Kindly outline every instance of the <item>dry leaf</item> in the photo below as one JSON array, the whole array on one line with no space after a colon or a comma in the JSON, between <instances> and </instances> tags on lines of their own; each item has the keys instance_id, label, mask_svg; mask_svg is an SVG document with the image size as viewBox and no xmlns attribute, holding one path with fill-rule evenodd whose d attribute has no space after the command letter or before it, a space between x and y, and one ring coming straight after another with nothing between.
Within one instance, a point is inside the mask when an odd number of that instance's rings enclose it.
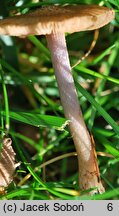
<instances>
[{"instance_id":1,"label":"dry leaf","mask_svg":"<svg viewBox=\"0 0 119 216\"><path fill-rule=\"evenodd\" d=\"M13 174L15 170L18 165L19 164L15 163L15 155L16 155L12 147L12 142L11 138L5 137L4 136L2 149L0 155L0 188L3 188L1 189L8 187L8 185L12 182L13 178Z\"/></svg>"}]
</instances>

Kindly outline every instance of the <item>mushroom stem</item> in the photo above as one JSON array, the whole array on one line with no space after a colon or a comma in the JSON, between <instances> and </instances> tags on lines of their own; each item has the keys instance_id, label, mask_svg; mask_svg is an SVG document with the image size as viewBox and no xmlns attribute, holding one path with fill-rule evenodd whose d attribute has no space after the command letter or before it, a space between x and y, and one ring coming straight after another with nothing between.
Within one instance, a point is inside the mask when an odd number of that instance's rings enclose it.
<instances>
[{"instance_id":1,"label":"mushroom stem","mask_svg":"<svg viewBox=\"0 0 119 216\"><path fill-rule=\"evenodd\" d=\"M97 162L95 155L94 147L92 144L90 136L85 124L80 107L76 90L74 83L73 77L71 72L71 68L66 44L65 37L64 33L53 33L51 34L46 36L48 44L48 46L51 52L51 54L53 65L55 71L55 75L57 80L60 96L62 105L64 109L65 117L70 120L69 121L69 126L72 137L74 142L78 157L79 175L79 186L81 190L87 190L91 188L97 188L90 192L89 191L90 194L99 193L103 193L104 189L100 180L99 172Z\"/></svg>"}]
</instances>

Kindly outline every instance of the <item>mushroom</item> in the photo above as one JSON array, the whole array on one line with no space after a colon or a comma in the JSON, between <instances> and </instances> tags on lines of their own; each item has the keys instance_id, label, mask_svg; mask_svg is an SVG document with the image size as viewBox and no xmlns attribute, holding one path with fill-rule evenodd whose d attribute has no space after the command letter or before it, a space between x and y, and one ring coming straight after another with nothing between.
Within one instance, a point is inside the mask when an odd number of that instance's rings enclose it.
<instances>
[{"instance_id":1,"label":"mushroom","mask_svg":"<svg viewBox=\"0 0 119 216\"><path fill-rule=\"evenodd\" d=\"M78 157L79 173L79 186L81 190L87 190L94 187L94 190L88 193L92 194L104 192L104 188L102 185L101 181L94 149L95 148L92 144L92 141L84 121L79 103L77 94L71 70L68 53L66 45L65 36L65 32L71 33L89 30L93 30L101 27L109 23L114 17L114 10L96 5L69 5L67 6L53 6L43 7L33 12L24 15L20 15L4 19L0 21L0 34L15 36L42 35L46 35L46 37L51 54L52 61L58 85L61 101L64 110L65 116L69 121L69 126L72 137L74 142Z\"/></svg>"}]
</instances>

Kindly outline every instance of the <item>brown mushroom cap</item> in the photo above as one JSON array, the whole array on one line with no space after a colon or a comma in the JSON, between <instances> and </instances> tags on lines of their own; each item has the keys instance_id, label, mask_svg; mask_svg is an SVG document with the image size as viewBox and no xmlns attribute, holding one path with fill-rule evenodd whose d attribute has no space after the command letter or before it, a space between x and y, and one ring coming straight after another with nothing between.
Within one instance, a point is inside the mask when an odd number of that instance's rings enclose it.
<instances>
[{"instance_id":1,"label":"brown mushroom cap","mask_svg":"<svg viewBox=\"0 0 119 216\"><path fill-rule=\"evenodd\" d=\"M54 6L44 7L35 11L35 12L24 14L26 15L19 15L1 20L0 21L0 34L3 35L21 36L21 35L25 36L30 35L44 35L54 33L63 33L67 32L70 33L89 30L93 30L101 27L107 24L113 19L114 19L114 11L111 9L104 7L103 7L96 5L72 5L68 6Z\"/></svg>"}]
</instances>

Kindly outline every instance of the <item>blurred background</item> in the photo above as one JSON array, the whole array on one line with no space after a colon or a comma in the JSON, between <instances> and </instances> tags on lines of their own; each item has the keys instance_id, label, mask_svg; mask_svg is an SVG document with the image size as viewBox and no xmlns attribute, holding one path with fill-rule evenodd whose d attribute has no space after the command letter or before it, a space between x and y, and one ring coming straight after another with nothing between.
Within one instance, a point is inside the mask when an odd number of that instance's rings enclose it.
<instances>
[{"instance_id":1,"label":"blurred background","mask_svg":"<svg viewBox=\"0 0 119 216\"><path fill-rule=\"evenodd\" d=\"M9 135L13 141L13 147L16 153L16 161L21 163L14 175L14 180L7 189L6 194L1 194L1 199L5 198L10 199L81 199L85 194L81 194L78 190L78 174L77 159L72 138L70 134L60 101L59 94L50 56L45 37L41 36L18 37L0 36L0 70L1 74L0 79L0 100L1 126L0 124L1 138L6 129L6 124L9 124ZM47 1L29 0L0 0L0 18L22 14L32 11L43 6L58 4L97 4L115 9L116 14L115 19L111 23L99 30L99 35L96 40L96 44L89 56L82 61L72 71L75 80L77 91L83 114L86 124L90 132L94 137L102 181L106 190L105 194L95 196L95 199L119 199L119 102L119 1L109 0L86 0L82 1L78 0L51 0ZM88 31L71 34L66 34L66 39L71 65L73 65L85 55L94 39L95 31ZM7 95L3 89L3 85L7 89Z\"/></svg>"}]
</instances>

